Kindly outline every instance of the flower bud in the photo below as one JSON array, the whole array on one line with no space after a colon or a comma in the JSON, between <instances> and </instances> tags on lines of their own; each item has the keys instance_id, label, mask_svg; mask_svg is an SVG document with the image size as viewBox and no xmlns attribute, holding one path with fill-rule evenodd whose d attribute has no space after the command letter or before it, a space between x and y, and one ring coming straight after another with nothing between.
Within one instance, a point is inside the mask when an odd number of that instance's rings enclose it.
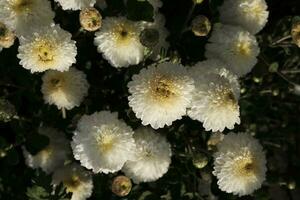
<instances>
[{"instance_id":1,"label":"flower bud","mask_svg":"<svg viewBox=\"0 0 300 200\"><path fill-rule=\"evenodd\" d=\"M7 28L4 24L0 22L0 47L8 48L12 46L14 44L15 38L15 34Z\"/></svg>"},{"instance_id":2,"label":"flower bud","mask_svg":"<svg viewBox=\"0 0 300 200\"><path fill-rule=\"evenodd\" d=\"M102 23L102 17L98 10L94 8L86 8L82 10L81 9L80 16L80 23L83 28L88 31L95 31L99 29L101 27Z\"/></svg>"},{"instance_id":3,"label":"flower bud","mask_svg":"<svg viewBox=\"0 0 300 200\"><path fill-rule=\"evenodd\" d=\"M128 177L124 176L119 176L115 177L112 183L112 192L118 196L120 197L124 197L124 196L128 195L131 190L132 186L131 180Z\"/></svg>"},{"instance_id":4,"label":"flower bud","mask_svg":"<svg viewBox=\"0 0 300 200\"><path fill-rule=\"evenodd\" d=\"M208 163L208 159L206 155L202 153L198 153L194 155L193 158L193 164L196 168L201 169L205 167Z\"/></svg>"},{"instance_id":5,"label":"flower bud","mask_svg":"<svg viewBox=\"0 0 300 200\"><path fill-rule=\"evenodd\" d=\"M140 35L140 40L141 44L145 46L146 47L151 48L153 47L158 43L159 39L159 32L155 29L149 28L147 28L143 30Z\"/></svg>"},{"instance_id":6,"label":"flower bud","mask_svg":"<svg viewBox=\"0 0 300 200\"><path fill-rule=\"evenodd\" d=\"M194 35L199 36L207 36L209 33L211 29L211 24L209 20L206 16L200 15L194 18L192 22L191 28L194 34Z\"/></svg>"},{"instance_id":7,"label":"flower bud","mask_svg":"<svg viewBox=\"0 0 300 200\"><path fill-rule=\"evenodd\" d=\"M296 21L295 21L292 26L291 33L292 38L295 44L300 48L300 20Z\"/></svg>"}]
</instances>

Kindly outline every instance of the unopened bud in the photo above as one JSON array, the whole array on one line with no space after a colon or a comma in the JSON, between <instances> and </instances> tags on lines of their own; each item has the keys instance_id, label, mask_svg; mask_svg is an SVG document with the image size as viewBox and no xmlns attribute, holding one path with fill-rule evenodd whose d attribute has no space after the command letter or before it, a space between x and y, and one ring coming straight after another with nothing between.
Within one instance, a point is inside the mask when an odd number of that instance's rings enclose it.
<instances>
[{"instance_id":1,"label":"unopened bud","mask_svg":"<svg viewBox=\"0 0 300 200\"><path fill-rule=\"evenodd\" d=\"M292 38L295 44L300 48L300 20L299 20L295 22L294 22L292 26L291 33Z\"/></svg>"},{"instance_id":2,"label":"unopened bud","mask_svg":"<svg viewBox=\"0 0 300 200\"><path fill-rule=\"evenodd\" d=\"M209 20L206 16L200 15L194 18L192 22L191 28L193 32L196 36L207 36L209 33L211 29L211 24Z\"/></svg>"},{"instance_id":3,"label":"unopened bud","mask_svg":"<svg viewBox=\"0 0 300 200\"><path fill-rule=\"evenodd\" d=\"M102 23L102 17L98 10L94 8L86 8L82 10L81 9L80 16L80 23L83 28L88 31L95 31L99 29L101 27Z\"/></svg>"},{"instance_id":4,"label":"unopened bud","mask_svg":"<svg viewBox=\"0 0 300 200\"><path fill-rule=\"evenodd\" d=\"M118 196L120 197L124 197L124 196L128 195L132 188L132 184L130 179L128 177L124 176L118 176L113 180L112 185L112 192Z\"/></svg>"},{"instance_id":5,"label":"unopened bud","mask_svg":"<svg viewBox=\"0 0 300 200\"><path fill-rule=\"evenodd\" d=\"M0 99L0 121L9 122L12 118L16 116L16 114L15 107L8 101L4 99Z\"/></svg>"},{"instance_id":6,"label":"unopened bud","mask_svg":"<svg viewBox=\"0 0 300 200\"><path fill-rule=\"evenodd\" d=\"M7 28L4 24L0 22L0 46L5 48L9 48L10 47L14 44L15 38L15 34Z\"/></svg>"},{"instance_id":7,"label":"unopened bud","mask_svg":"<svg viewBox=\"0 0 300 200\"><path fill-rule=\"evenodd\" d=\"M147 28L143 30L140 35L140 40L141 44L145 46L145 47L152 48L158 43L159 39L159 34L158 30L151 28Z\"/></svg>"},{"instance_id":8,"label":"unopened bud","mask_svg":"<svg viewBox=\"0 0 300 200\"><path fill-rule=\"evenodd\" d=\"M202 153L198 153L194 155L193 158L193 164L196 168L201 169L205 167L208 163L208 159L206 155Z\"/></svg>"}]
</instances>

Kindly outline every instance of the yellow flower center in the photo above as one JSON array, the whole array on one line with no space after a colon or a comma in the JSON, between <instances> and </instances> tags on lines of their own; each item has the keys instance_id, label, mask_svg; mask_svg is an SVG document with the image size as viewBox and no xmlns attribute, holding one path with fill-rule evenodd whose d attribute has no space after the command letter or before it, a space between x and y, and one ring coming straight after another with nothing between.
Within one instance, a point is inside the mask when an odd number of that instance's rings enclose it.
<instances>
[{"instance_id":1,"label":"yellow flower center","mask_svg":"<svg viewBox=\"0 0 300 200\"><path fill-rule=\"evenodd\" d=\"M52 156L53 152L53 148L49 145L47 147L42 150L38 153L45 162L49 160L48 159Z\"/></svg>"},{"instance_id":2,"label":"yellow flower center","mask_svg":"<svg viewBox=\"0 0 300 200\"><path fill-rule=\"evenodd\" d=\"M64 181L63 182L64 186L65 185L67 192L74 192L81 183L79 176L75 175L72 175L70 178Z\"/></svg>"},{"instance_id":3,"label":"yellow flower center","mask_svg":"<svg viewBox=\"0 0 300 200\"><path fill-rule=\"evenodd\" d=\"M151 80L150 84L151 90L151 96L158 100L163 101L171 99L176 96L178 92L177 91L176 87L174 86L174 82L171 78L161 75L157 75Z\"/></svg>"},{"instance_id":4,"label":"yellow flower center","mask_svg":"<svg viewBox=\"0 0 300 200\"><path fill-rule=\"evenodd\" d=\"M246 41L241 41L236 44L236 49L239 54L245 56L249 56L251 53L251 46L250 42Z\"/></svg>"},{"instance_id":5,"label":"yellow flower center","mask_svg":"<svg viewBox=\"0 0 300 200\"><path fill-rule=\"evenodd\" d=\"M16 13L29 13L31 11L32 3L33 5L33 0L16 0L11 3L12 10Z\"/></svg>"},{"instance_id":6,"label":"yellow flower center","mask_svg":"<svg viewBox=\"0 0 300 200\"><path fill-rule=\"evenodd\" d=\"M54 54L55 48L52 42L50 41L45 40L41 40L37 42L35 50L37 55L40 62L44 63L48 63L54 60L55 55Z\"/></svg>"},{"instance_id":7,"label":"yellow flower center","mask_svg":"<svg viewBox=\"0 0 300 200\"><path fill-rule=\"evenodd\" d=\"M103 132L105 132L104 134L100 134L95 137L97 138L95 138L98 144L100 151L105 152L107 152L111 150L113 146L114 142L114 138L112 134L112 131L108 128L104 128Z\"/></svg>"},{"instance_id":8,"label":"yellow flower center","mask_svg":"<svg viewBox=\"0 0 300 200\"><path fill-rule=\"evenodd\" d=\"M213 99L213 103L217 106L225 107L229 107L236 108L238 105L237 101L234 94L233 94L232 90L231 90L226 87L220 87L222 88L217 88L214 94L216 96Z\"/></svg>"},{"instance_id":9,"label":"yellow flower center","mask_svg":"<svg viewBox=\"0 0 300 200\"><path fill-rule=\"evenodd\" d=\"M255 160L251 157L246 157L248 158L243 158L236 161L236 172L238 176L245 177L250 177L254 175L256 173L257 169L256 165L255 164Z\"/></svg>"},{"instance_id":10,"label":"yellow flower center","mask_svg":"<svg viewBox=\"0 0 300 200\"><path fill-rule=\"evenodd\" d=\"M116 39L116 41L118 44L125 45L129 43L134 36L135 38L136 33L134 31L134 27L131 25L126 23L123 23L119 24L114 28L113 33Z\"/></svg>"}]
</instances>

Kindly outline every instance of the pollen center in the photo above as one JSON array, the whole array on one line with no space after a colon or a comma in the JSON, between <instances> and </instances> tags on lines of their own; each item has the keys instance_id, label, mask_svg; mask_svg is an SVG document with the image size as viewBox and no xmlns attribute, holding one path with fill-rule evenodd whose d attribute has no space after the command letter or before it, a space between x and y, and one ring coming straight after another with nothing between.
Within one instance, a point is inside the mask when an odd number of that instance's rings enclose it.
<instances>
[{"instance_id":1,"label":"pollen center","mask_svg":"<svg viewBox=\"0 0 300 200\"><path fill-rule=\"evenodd\" d=\"M12 8L15 12L16 13L26 13L31 11L31 7L33 3L33 1L31 0L15 0L12 4Z\"/></svg>"},{"instance_id":2,"label":"pollen center","mask_svg":"<svg viewBox=\"0 0 300 200\"><path fill-rule=\"evenodd\" d=\"M176 89L174 86L173 80L170 79L170 78L163 76L156 76L151 82L151 92L152 96L159 100L166 100L176 96Z\"/></svg>"},{"instance_id":3,"label":"pollen center","mask_svg":"<svg viewBox=\"0 0 300 200\"><path fill-rule=\"evenodd\" d=\"M251 47L249 42L245 41L241 41L237 43L236 46L237 52L240 52L238 53L244 56L249 56L251 53Z\"/></svg>"},{"instance_id":4,"label":"pollen center","mask_svg":"<svg viewBox=\"0 0 300 200\"><path fill-rule=\"evenodd\" d=\"M255 175L256 167L254 163L254 160L251 158L242 158L244 159L237 160L236 163L237 167L236 169L239 176L248 177L253 175L254 173Z\"/></svg>"},{"instance_id":5,"label":"pollen center","mask_svg":"<svg viewBox=\"0 0 300 200\"><path fill-rule=\"evenodd\" d=\"M101 130L107 133L101 134L96 136L96 138L95 138L99 147L100 151L105 152L107 152L111 150L113 146L114 142L114 137L112 135L111 130Z\"/></svg>"},{"instance_id":6,"label":"pollen center","mask_svg":"<svg viewBox=\"0 0 300 200\"><path fill-rule=\"evenodd\" d=\"M53 43L52 45L50 41L45 41L43 40L39 42L38 43L36 49L39 61L46 63L50 62L54 60L54 48Z\"/></svg>"},{"instance_id":7,"label":"pollen center","mask_svg":"<svg viewBox=\"0 0 300 200\"><path fill-rule=\"evenodd\" d=\"M129 26L131 25L123 24L119 24L119 25L115 27L114 32L114 34L118 43L123 44L125 45L129 43L134 35L133 27Z\"/></svg>"},{"instance_id":8,"label":"pollen center","mask_svg":"<svg viewBox=\"0 0 300 200\"><path fill-rule=\"evenodd\" d=\"M67 189L67 192L71 192L75 191L78 186L79 186L81 182L79 177L77 175L73 175L69 178L71 179L66 180L63 182Z\"/></svg>"}]
</instances>

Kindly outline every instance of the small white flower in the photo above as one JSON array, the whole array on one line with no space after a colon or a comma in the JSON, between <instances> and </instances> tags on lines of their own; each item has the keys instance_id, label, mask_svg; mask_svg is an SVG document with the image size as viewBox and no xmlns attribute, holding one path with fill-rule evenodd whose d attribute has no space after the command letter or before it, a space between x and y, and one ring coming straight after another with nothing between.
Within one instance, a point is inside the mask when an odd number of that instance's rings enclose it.
<instances>
[{"instance_id":1,"label":"small white flower","mask_svg":"<svg viewBox=\"0 0 300 200\"><path fill-rule=\"evenodd\" d=\"M51 69L60 71L64 71L68 70L71 65L76 62L76 58L77 50L75 43L75 41L71 40L71 34L66 31L62 29L57 25L50 25L52 26L41 27L33 32L33 34L20 38L19 52L17 56L20 60L20 64L26 69L30 70L31 73L38 72L42 72Z\"/></svg>"},{"instance_id":2,"label":"small white flower","mask_svg":"<svg viewBox=\"0 0 300 200\"><path fill-rule=\"evenodd\" d=\"M146 28L150 29L154 29L158 31L159 35L158 43L151 49L152 51L152 53L150 57L153 60L159 60L161 56L161 50L167 51L169 46L169 44L166 40L169 34L168 30L165 27L165 17L161 14L157 13L157 14L154 18L154 22L145 22L147 21L141 22L141 23L144 29Z\"/></svg>"},{"instance_id":3,"label":"small white flower","mask_svg":"<svg viewBox=\"0 0 300 200\"><path fill-rule=\"evenodd\" d=\"M61 5L63 10L80 10L84 8L93 7L96 2L96 0L54 0L57 2Z\"/></svg>"},{"instance_id":4,"label":"small white flower","mask_svg":"<svg viewBox=\"0 0 300 200\"><path fill-rule=\"evenodd\" d=\"M189 74L194 78L195 84L195 89L194 91L191 105L187 112L189 116L193 119L203 122L203 126L206 131L212 130L213 132L218 131L223 131L226 127L229 129L233 129L235 124L239 124L240 123L238 99L239 99L240 89L237 77L224 68L224 64L217 60L207 60L209 61L200 62L195 66L190 69Z\"/></svg>"},{"instance_id":5,"label":"small white flower","mask_svg":"<svg viewBox=\"0 0 300 200\"><path fill-rule=\"evenodd\" d=\"M0 20L7 25L9 29L16 32L18 36L23 35L30 33L31 29L35 27L35 28L39 28L41 26L46 25L50 25L53 21L55 15L51 8L51 5L49 1L35 0L0 0Z\"/></svg>"},{"instance_id":6,"label":"small white flower","mask_svg":"<svg viewBox=\"0 0 300 200\"><path fill-rule=\"evenodd\" d=\"M211 37L208 44L206 46L206 57L210 59L218 58L225 62L228 66L229 70L235 73L240 77L246 74L251 71L251 70L257 62L257 57L260 51L255 37L248 32L243 29L242 28L228 25L216 24L214 27Z\"/></svg>"},{"instance_id":7,"label":"small white flower","mask_svg":"<svg viewBox=\"0 0 300 200\"><path fill-rule=\"evenodd\" d=\"M237 195L241 196L251 194L255 190L261 187L262 184L265 179L265 175L267 170L266 165L266 161L265 154L262 147L257 140L248 134L244 133L235 134L233 133L228 133L224 138L222 142L218 144L218 151L214 155L214 169L213 174L217 177L218 181L219 188L223 191Z\"/></svg>"},{"instance_id":8,"label":"small white flower","mask_svg":"<svg viewBox=\"0 0 300 200\"><path fill-rule=\"evenodd\" d=\"M25 159L26 164L30 167L35 169L40 167L44 171L49 174L49 173L53 172L56 168L62 166L67 159L67 157L70 153L70 147L68 146L69 142L64 136L64 132L60 132L55 129L47 127L40 127L39 130L39 134L46 135L49 139L49 145L35 155L31 155L25 148L23 148L23 152Z\"/></svg>"},{"instance_id":9,"label":"small white flower","mask_svg":"<svg viewBox=\"0 0 300 200\"><path fill-rule=\"evenodd\" d=\"M64 108L68 110L80 105L83 100L86 95L87 97L89 85L86 79L86 75L82 72L74 68L70 68L69 71L63 72L56 71L54 70L50 70L45 73L42 78L43 82L41 91L42 91L45 102L51 105L54 104L60 109Z\"/></svg>"},{"instance_id":10,"label":"small white flower","mask_svg":"<svg viewBox=\"0 0 300 200\"><path fill-rule=\"evenodd\" d=\"M156 65L152 65L147 68L142 69L139 74L133 76L132 81L127 84L131 95L128 97L129 101L129 105L138 118L142 120L142 124L146 126L149 124L155 129L164 127L165 125L170 126L174 120L181 119L186 113L186 109L191 102L192 97L192 93L194 89L194 80L187 75L187 70L181 65L167 62Z\"/></svg>"},{"instance_id":11,"label":"small white flower","mask_svg":"<svg viewBox=\"0 0 300 200\"><path fill-rule=\"evenodd\" d=\"M156 180L163 176L168 170L169 166L171 162L171 156L172 154L170 145L167 141L166 138L160 135L150 128L140 128L135 131L134 136L135 141L136 145L136 159L133 161L127 161L124 166L122 170L128 177L132 178L135 183L144 182L151 182Z\"/></svg>"},{"instance_id":12,"label":"small white flower","mask_svg":"<svg viewBox=\"0 0 300 200\"><path fill-rule=\"evenodd\" d=\"M75 163L74 163L67 165L55 171L52 177L52 183L54 187L58 186L61 182L66 188L66 192L71 193L72 193L72 195L71 200L85 200L91 196L92 195L93 187L93 182L91 174L86 170L82 167Z\"/></svg>"},{"instance_id":13,"label":"small white flower","mask_svg":"<svg viewBox=\"0 0 300 200\"><path fill-rule=\"evenodd\" d=\"M137 22L130 21L123 17L107 17L101 22L103 23L100 31L96 32L95 37L94 43L97 47L98 52L103 54L103 57L113 66L117 68L122 67L127 67L130 65L135 65L139 63L143 60L144 56L144 46L140 43L139 36L142 29L141 25Z\"/></svg>"},{"instance_id":14,"label":"small white flower","mask_svg":"<svg viewBox=\"0 0 300 200\"><path fill-rule=\"evenodd\" d=\"M267 5L265 1L266 0L226 0L222 6L220 8L220 19L222 23L227 24L237 25L242 27L249 31L250 33L255 34L261 30L265 25L267 23L268 19L269 12L267 10Z\"/></svg>"},{"instance_id":15,"label":"small white flower","mask_svg":"<svg viewBox=\"0 0 300 200\"><path fill-rule=\"evenodd\" d=\"M78 124L77 129L74 134L73 139L72 146L74 157L82 163L80 164L88 169L92 169L94 173L102 172L105 173L112 173L121 169L126 161L134 158L135 143L134 142L132 129L126 125L123 121L119 120L116 113L111 113L107 111L102 111L88 116L84 115L80 120Z\"/></svg>"}]
</instances>

